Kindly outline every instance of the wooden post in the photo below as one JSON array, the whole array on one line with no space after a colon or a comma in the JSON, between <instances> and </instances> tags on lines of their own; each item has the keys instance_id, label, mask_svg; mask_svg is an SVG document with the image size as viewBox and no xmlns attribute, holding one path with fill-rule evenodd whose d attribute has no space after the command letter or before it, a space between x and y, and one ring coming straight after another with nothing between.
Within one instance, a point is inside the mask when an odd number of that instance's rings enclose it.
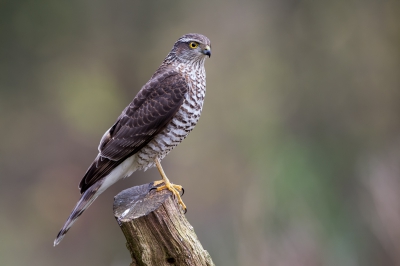
<instances>
[{"instance_id":1,"label":"wooden post","mask_svg":"<svg viewBox=\"0 0 400 266\"><path fill-rule=\"evenodd\" d=\"M170 191L164 190L157 192L154 188L153 183L132 187L121 192L114 198L114 215L124 234L127 241L126 245L131 254L132 260L131 266L169 266L173 265L180 266L188 265L193 266L214 266L211 257L198 240L193 228L189 223L184 215L183 211Z\"/></svg>"}]
</instances>

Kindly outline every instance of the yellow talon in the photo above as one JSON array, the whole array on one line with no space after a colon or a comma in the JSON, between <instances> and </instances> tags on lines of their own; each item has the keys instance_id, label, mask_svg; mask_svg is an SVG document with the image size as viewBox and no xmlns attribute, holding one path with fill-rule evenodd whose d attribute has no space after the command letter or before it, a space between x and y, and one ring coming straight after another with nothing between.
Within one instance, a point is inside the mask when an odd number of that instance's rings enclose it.
<instances>
[{"instance_id":1,"label":"yellow talon","mask_svg":"<svg viewBox=\"0 0 400 266\"><path fill-rule=\"evenodd\" d=\"M157 157L155 160L155 161L157 168L158 169L161 176L162 176L163 180L155 181L153 183L154 186L156 186L162 183L164 183L164 185L157 187L157 191L160 191L166 189L170 190L175 196L177 198L178 202L183 208L185 211L185 213L187 209L181 198L179 191L181 191L183 190L182 186L173 184L171 183L165 174L161 165Z\"/></svg>"}]
</instances>

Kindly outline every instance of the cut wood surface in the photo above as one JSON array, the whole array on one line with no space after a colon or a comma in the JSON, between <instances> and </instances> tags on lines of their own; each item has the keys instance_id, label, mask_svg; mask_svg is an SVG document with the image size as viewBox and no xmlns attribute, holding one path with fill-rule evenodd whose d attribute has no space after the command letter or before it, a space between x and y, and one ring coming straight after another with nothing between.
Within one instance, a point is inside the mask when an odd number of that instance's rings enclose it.
<instances>
[{"instance_id":1,"label":"cut wood surface","mask_svg":"<svg viewBox=\"0 0 400 266\"><path fill-rule=\"evenodd\" d=\"M193 228L187 220L182 209L174 198L171 192L167 190L163 190L158 192L154 189L153 183L132 187L121 192L114 198L114 215L125 236L127 241L126 245L131 255L132 261L131 266L141 265L145 266L198 265L210 266L214 265L210 256L206 250L204 250L195 233Z\"/></svg>"}]
</instances>

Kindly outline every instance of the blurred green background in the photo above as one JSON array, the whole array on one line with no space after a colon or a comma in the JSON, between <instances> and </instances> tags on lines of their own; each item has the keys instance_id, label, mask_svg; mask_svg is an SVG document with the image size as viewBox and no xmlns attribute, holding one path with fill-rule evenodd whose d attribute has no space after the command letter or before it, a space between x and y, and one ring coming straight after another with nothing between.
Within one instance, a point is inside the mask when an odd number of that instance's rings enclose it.
<instances>
[{"instance_id":1,"label":"blurred green background","mask_svg":"<svg viewBox=\"0 0 400 266\"><path fill-rule=\"evenodd\" d=\"M250 1L166 1L42 0L6 1L0 3L0 265L128 265L130 261L124 237L112 215L113 197L122 189L160 179L156 169L138 173L106 190L77 222L60 245L53 249L53 241L79 197L78 183L95 156L100 138L158 67L177 39L185 33L196 32L209 36L214 54L206 62L207 80L207 95L200 122L190 136L163 161L164 170L172 181L185 187L184 201L188 207L187 215L205 249L209 251L216 265L305 265L400 265L400 2L371 0L303 1L284 0Z\"/></svg>"}]
</instances>

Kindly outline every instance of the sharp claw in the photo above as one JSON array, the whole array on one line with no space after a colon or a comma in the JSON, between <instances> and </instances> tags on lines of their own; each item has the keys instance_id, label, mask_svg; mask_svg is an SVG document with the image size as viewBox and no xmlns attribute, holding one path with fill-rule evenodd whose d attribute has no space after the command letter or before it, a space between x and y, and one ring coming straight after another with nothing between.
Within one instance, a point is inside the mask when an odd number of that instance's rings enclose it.
<instances>
[{"instance_id":1,"label":"sharp claw","mask_svg":"<svg viewBox=\"0 0 400 266\"><path fill-rule=\"evenodd\" d=\"M154 190L156 192L157 192L157 188L155 187L154 187L150 189L148 193L150 193Z\"/></svg>"},{"instance_id":2,"label":"sharp claw","mask_svg":"<svg viewBox=\"0 0 400 266\"><path fill-rule=\"evenodd\" d=\"M164 182L164 185L160 186L159 185L163 183L161 182L156 185L155 186L153 181L153 185L149 190L150 193L152 190L161 191L161 190L158 189L162 187L162 190L164 190L165 189L170 191L172 195L174 200L178 199L178 203L181 205L184 210L184 214L188 213L187 212L187 209L183 202L182 203L181 196L185 195L184 194L184 189L182 186L171 184L171 186L169 185L167 186ZM180 190L182 190L182 194L180 194Z\"/></svg>"}]
</instances>

